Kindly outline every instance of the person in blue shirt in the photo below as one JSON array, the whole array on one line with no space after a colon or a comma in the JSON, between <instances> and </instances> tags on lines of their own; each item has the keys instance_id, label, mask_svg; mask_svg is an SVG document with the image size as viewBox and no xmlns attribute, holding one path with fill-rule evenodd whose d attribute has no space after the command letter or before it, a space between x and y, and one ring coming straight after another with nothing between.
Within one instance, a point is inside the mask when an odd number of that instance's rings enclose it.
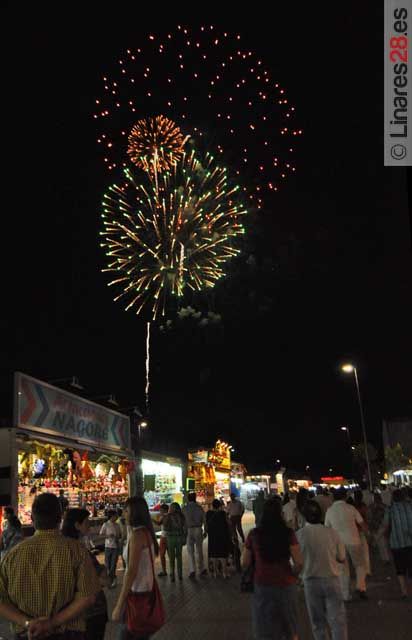
<instances>
[{"instance_id":1,"label":"person in blue shirt","mask_svg":"<svg viewBox=\"0 0 412 640\"><path fill-rule=\"evenodd\" d=\"M386 535L389 537L389 544L393 557L403 599L408 599L408 593L407 578L412 581L412 503L406 501L404 492L398 489L393 492L393 502L385 516Z\"/></svg>"}]
</instances>

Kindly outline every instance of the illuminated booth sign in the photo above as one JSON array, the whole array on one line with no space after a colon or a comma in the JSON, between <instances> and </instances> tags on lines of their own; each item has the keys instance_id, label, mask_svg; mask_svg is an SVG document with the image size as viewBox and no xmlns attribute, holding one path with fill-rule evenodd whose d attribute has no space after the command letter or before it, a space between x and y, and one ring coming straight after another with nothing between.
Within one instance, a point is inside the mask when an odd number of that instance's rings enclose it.
<instances>
[{"instance_id":1,"label":"illuminated booth sign","mask_svg":"<svg viewBox=\"0 0 412 640\"><path fill-rule=\"evenodd\" d=\"M53 435L58 435L80 442L98 447L125 450L130 449L130 421L128 417L117 412L21 373L15 373L15 417L14 424L18 427Z\"/></svg>"}]
</instances>

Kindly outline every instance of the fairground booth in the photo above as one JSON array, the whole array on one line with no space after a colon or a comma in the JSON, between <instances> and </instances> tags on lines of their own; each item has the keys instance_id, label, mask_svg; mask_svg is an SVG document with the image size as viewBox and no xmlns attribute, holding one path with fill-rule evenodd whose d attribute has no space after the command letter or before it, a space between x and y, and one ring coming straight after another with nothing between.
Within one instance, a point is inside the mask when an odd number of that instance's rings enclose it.
<instances>
[{"instance_id":1,"label":"fairground booth","mask_svg":"<svg viewBox=\"0 0 412 640\"><path fill-rule=\"evenodd\" d=\"M130 426L129 417L24 374L16 373L15 378L15 402L13 427L0 429L0 520L2 520L4 506L13 506L23 526L31 527L31 507L36 496L43 491L58 494L62 489L71 507L86 507L95 519L94 525L98 525L106 509L121 507L130 493L135 477L134 455L130 447Z\"/></svg>"},{"instance_id":2,"label":"fairground booth","mask_svg":"<svg viewBox=\"0 0 412 640\"><path fill-rule=\"evenodd\" d=\"M225 502L229 501L230 497L231 463L231 446L219 439L211 450L204 448L188 451L187 491L194 490L197 495L198 502L206 507L210 507L214 498L222 498Z\"/></svg>"},{"instance_id":3,"label":"fairground booth","mask_svg":"<svg viewBox=\"0 0 412 640\"><path fill-rule=\"evenodd\" d=\"M240 499L242 485L246 482L245 481L247 471L246 467L240 462L235 462L232 460L231 464L230 487L230 493L234 493Z\"/></svg>"},{"instance_id":4,"label":"fairground booth","mask_svg":"<svg viewBox=\"0 0 412 640\"><path fill-rule=\"evenodd\" d=\"M181 459L146 451L142 451L140 463L143 478L144 496L148 504L150 511L155 512L159 511L160 505L164 503L169 504L175 501L182 505L183 499L183 486L184 466Z\"/></svg>"},{"instance_id":5,"label":"fairground booth","mask_svg":"<svg viewBox=\"0 0 412 640\"><path fill-rule=\"evenodd\" d=\"M267 498L270 494L270 485L271 475L267 472L262 474L250 474L245 476L245 482L240 485L240 498L246 509L251 510L252 508L253 502L262 491Z\"/></svg>"}]
</instances>

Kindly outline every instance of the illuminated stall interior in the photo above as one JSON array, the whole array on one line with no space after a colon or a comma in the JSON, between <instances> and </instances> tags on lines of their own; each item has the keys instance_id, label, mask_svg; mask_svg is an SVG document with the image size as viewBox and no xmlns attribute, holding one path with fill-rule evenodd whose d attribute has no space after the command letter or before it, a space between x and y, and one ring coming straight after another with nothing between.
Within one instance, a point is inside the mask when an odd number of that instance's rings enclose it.
<instances>
[{"instance_id":1,"label":"illuminated stall interior","mask_svg":"<svg viewBox=\"0 0 412 640\"><path fill-rule=\"evenodd\" d=\"M151 511L157 511L162 503L169 504L175 501L182 505L183 499L183 470L182 465L177 459L169 462L166 458L160 460L150 459L143 457L141 462L144 486L144 496Z\"/></svg>"},{"instance_id":2,"label":"illuminated stall interior","mask_svg":"<svg viewBox=\"0 0 412 640\"><path fill-rule=\"evenodd\" d=\"M57 494L63 489L70 506L87 508L94 517L100 517L108 507L116 508L122 505L129 494L129 474L134 470L134 461L113 454L99 452L93 448L82 446L76 449L29 438L17 440L18 450L18 516L23 525L31 525L31 507L34 499L40 492L51 492Z\"/></svg>"}]
</instances>

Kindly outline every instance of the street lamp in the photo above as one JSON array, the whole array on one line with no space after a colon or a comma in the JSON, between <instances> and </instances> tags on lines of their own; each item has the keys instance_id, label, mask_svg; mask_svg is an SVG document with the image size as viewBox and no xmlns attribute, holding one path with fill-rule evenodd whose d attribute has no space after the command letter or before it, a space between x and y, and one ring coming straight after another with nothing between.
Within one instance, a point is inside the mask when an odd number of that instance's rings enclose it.
<instances>
[{"instance_id":1,"label":"street lamp","mask_svg":"<svg viewBox=\"0 0 412 640\"><path fill-rule=\"evenodd\" d=\"M148 422L144 420L138 422L138 432L139 444L140 446L141 434L141 429L144 428L148 427Z\"/></svg>"},{"instance_id":2,"label":"street lamp","mask_svg":"<svg viewBox=\"0 0 412 640\"><path fill-rule=\"evenodd\" d=\"M351 469L352 477L354 474L353 452L355 448L353 445L352 447L350 431L349 427L343 426L339 428L341 429L339 430L346 432L348 440L349 449L350 449L351 465Z\"/></svg>"},{"instance_id":3,"label":"street lamp","mask_svg":"<svg viewBox=\"0 0 412 640\"><path fill-rule=\"evenodd\" d=\"M346 432L348 439L349 446L351 447L351 439L349 427L342 426L340 429L345 432Z\"/></svg>"},{"instance_id":4,"label":"street lamp","mask_svg":"<svg viewBox=\"0 0 412 640\"><path fill-rule=\"evenodd\" d=\"M370 491L372 491L373 487L370 464L367 443L366 428L365 424L363 406L360 391L359 383L356 366L350 363L345 363L347 364L343 364L341 368L343 372L348 374L353 373L354 375L356 388L360 414L362 430L364 442L365 457L366 461L368 474L369 486Z\"/></svg>"},{"instance_id":5,"label":"street lamp","mask_svg":"<svg viewBox=\"0 0 412 640\"><path fill-rule=\"evenodd\" d=\"M144 419L138 406L133 404L131 407L122 407L119 411L126 411L131 413L131 417L133 417L133 424L137 426L137 430L139 438L139 446L140 448L140 443L141 429L144 429L149 426L149 423Z\"/></svg>"}]
</instances>

